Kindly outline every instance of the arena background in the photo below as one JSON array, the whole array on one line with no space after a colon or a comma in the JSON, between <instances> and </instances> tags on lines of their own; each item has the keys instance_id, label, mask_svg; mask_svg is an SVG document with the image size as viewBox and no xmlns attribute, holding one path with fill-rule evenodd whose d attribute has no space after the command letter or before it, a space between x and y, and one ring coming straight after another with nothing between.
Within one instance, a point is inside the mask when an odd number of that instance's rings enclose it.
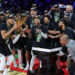
<instances>
[{"instance_id":1,"label":"arena background","mask_svg":"<svg viewBox=\"0 0 75 75\"><path fill-rule=\"evenodd\" d=\"M17 9L22 10L22 9L25 10L29 10L31 8L32 4L36 3L38 7L39 10L39 7L41 11L45 11L43 10L48 9L53 5L57 3L71 4L73 4L73 5L75 9L75 4L74 0L0 0L0 8L6 9L7 10L8 9L12 11ZM44 7L43 8L43 6L44 6Z\"/></svg>"}]
</instances>

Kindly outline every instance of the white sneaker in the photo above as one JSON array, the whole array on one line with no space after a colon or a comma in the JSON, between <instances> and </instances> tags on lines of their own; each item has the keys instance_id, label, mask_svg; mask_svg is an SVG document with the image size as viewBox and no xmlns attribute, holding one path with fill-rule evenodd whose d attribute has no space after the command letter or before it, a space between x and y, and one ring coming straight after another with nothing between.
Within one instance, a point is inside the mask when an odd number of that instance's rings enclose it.
<instances>
[{"instance_id":1,"label":"white sneaker","mask_svg":"<svg viewBox=\"0 0 75 75\"><path fill-rule=\"evenodd\" d=\"M35 73L35 70L33 70L29 72L34 73Z\"/></svg>"},{"instance_id":2,"label":"white sneaker","mask_svg":"<svg viewBox=\"0 0 75 75\"><path fill-rule=\"evenodd\" d=\"M29 67L29 65L25 65L27 66L23 69L27 71L28 71Z\"/></svg>"},{"instance_id":3,"label":"white sneaker","mask_svg":"<svg viewBox=\"0 0 75 75\"><path fill-rule=\"evenodd\" d=\"M19 68L22 69L24 69L24 67L20 64L19 63Z\"/></svg>"},{"instance_id":4,"label":"white sneaker","mask_svg":"<svg viewBox=\"0 0 75 75\"><path fill-rule=\"evenodd\" d=\"M8 75L8 73L4 73L3 75Z\"/></svg>"},{"instance_id":5,"label":"white sneaker","mask_svg":"<svg viewBox=\"0 0 75 75\"><path fill-rule=\"evenodd\" d=\"M22 64L21 62L20 65L24 66L23 62Z\"/></svg>"},{"instance_id":6,"label":"white sneaker","mask_svg":"<svg viewBox=\"0 0 75 75\"><path fill-rule=\"evenodd\" d=\"M3 75L8 75L8 71L6 69L3 73Z\"/></svg>"}]
</instances>

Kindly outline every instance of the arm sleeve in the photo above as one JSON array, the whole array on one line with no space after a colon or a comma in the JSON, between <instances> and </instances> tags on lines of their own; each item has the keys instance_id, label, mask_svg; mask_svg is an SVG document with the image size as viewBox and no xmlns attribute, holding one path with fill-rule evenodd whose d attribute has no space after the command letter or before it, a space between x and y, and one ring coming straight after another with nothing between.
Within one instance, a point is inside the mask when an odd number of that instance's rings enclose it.
<instances>
[{"instance_id":1,"label":"arm sleeve","mask_svg":"<svg viewBox=\"0 0 75 75\"><path fill-rule=\"evenodd\" d=\"M49 38L46 36L48 35L42 32L41 33L42 37L45 39Z\"/></svg>"}]
</instances>

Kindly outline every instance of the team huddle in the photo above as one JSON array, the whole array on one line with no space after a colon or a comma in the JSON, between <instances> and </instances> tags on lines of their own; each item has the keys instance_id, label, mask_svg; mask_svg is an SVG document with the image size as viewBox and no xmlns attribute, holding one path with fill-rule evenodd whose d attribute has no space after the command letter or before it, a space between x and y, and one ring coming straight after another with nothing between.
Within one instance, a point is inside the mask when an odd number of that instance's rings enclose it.
<instances>
[{"instance_id":1,"label":"team huddle","mask_svg":"<svg viewBox=\"0 0 75 75\"><path fill-rule=\"evenodd\" d=\"M14 63L14 67L19 67L17 68L24 69L26 71L30 70L29 71L30 73L34 73L34 71L33 69L36 57L37 57L42 65L42 67L40 64L40 68L43 68L45 72L42 73L42 75L50 75L50 71L51 67L50 58L51 60L50 56L41 56L43 55L37 56L35 55L32 50L33 47L37 48L50 49L61 47L62 47L62 51L63 55L64 56L68 58L68 54L75 63L75 53L74 49L75 41L75 31L74 33L75 27L75 14L72 6L70 5L66 5L66 10L60 8L58 4L57 4L53 6L52 7L49 11L44 11L44 14L41 14L39 10L37 10L36 5L32 5L34 6L30 9L30 13L29 11L22 11L24 12L18 11L17 13L13 13L9 11L0 11L0 75L8 75L8 71L10 70L10 66L13 61ZM25 68L22 60L22 53L23 49L25 51L24 55L26 59L26 63ZM69 66L68 68L70 75L74 75L75 74L75 70L71 71L72 66ZM18 55L19 65L17 65L15 58L16 52ZM56 59L55 59L57 55L55 54L56 55L51 55L55 61L54 61L53 65L54 63L53 67L55 67ZM7 62L6 60L7 57ZM75 64L71 64L73 65Z\"/></svg>"}]
</instances>

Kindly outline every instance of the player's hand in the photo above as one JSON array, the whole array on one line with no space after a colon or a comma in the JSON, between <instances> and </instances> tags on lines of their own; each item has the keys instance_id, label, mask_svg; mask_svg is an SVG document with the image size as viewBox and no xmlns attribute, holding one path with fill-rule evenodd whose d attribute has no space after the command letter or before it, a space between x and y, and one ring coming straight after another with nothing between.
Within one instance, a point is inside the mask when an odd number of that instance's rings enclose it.
<instances>
[{"instance_id":1,"label":"player's hand","mask_svg":"<svg viewBox=\"0 0 75 75\"><path fill-rule=\"evenodd\" d=\"M50 35L47 36L53 39L56 38L54 36Z\"/></svg>"},{"instance_id":2,"label":"player's hand","mask_svg":"<svg viewBox=\"0 0 75 75\"><path fill-rule=\"evenodd\" d=\"M58 38L58 36L55 36L55 38Z\"/></svg>"},{"instance_id":3,"label":"player's hand","mask_svg":"<svg viewBox=\"0 0 75 75\"><path fill-rule=\"evenodd\" d=\"M16 24L14 24L13 29L16 30L20 28L21 28L21 26Z\"/></svg>"},{"instance_id":4,"label":"player's hand","mask_svg":"<svg viewBox=\"0 0 75 75\"><path fill-rule=\"evenodd\" d=\"M17 36L14 35L12 35L11 39L13 39Z\"/></svg>"},{"instance_id":5,"label":"player's hand","mask_svg":"<svg viewBox=\"0 0 75 75\"><path fill-rule=\"evenodd\" d=\"M56 37L52 36L50 37L53 39Z\"/></svg>"},{"instance_id":6,"label":"player's hand","mask_svg":"<svg viewBox=\"0 0 75 75\"><path fill-rule=\"evenodd\" d=\"M25 38L27 36L25 34L21 34L23 35L21 36Z\"/></svg>"},{"instance_id":7,"label":"player's hand","mask_svg":"<svg viewBox=\"0 0 75 75\"><path fill-rule=\"evenodd\" d=\"M52 6L51 11L54 10L56 9L54 8L56 7Z\"/></svg>"},{"instance_id":8,"label":"player's hand","mask_svg":"<svg viewBox=\"0 0 75 75\"><path fill-rule=\"evenodd\" d=\"M23 32L26 32L28 30L25 28L24 27Z\"/></svg>"},{"instance_id":9,"label":"player's hand","mask_svg":"<svg viewBox=\"0 0 75 75\"><path fill-rule=\"evenodd\" d=\"M37 34L38 33L41 33L41 30L40 29L36 29Z\"/></svg>"}]
</instances>

